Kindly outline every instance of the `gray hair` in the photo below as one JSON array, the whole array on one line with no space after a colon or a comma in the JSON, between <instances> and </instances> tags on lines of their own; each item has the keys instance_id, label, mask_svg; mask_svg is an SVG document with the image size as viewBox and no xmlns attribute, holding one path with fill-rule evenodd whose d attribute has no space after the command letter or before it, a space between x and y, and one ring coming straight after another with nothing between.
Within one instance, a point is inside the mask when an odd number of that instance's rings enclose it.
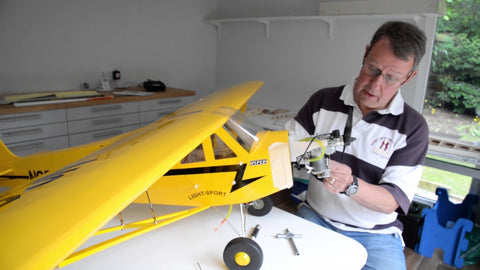
<instances>
[{"instance_id":1,"label":"gray hair","mask_svg":"<svg viewBox=\"0 0 480 270\"><path fill-rule=\"evenodd\" d=\"M392 49L395 55L401 59L408 60L412 55L414 58L414 64L412 70L417 68L419 63L425 52L426 38L424 32L414 25L409 23L398 21L391 21L383 24L375 33L370 42L370 50L375 43L384 38L388 38L391 42Z\"/></svg>"}]
</instances>

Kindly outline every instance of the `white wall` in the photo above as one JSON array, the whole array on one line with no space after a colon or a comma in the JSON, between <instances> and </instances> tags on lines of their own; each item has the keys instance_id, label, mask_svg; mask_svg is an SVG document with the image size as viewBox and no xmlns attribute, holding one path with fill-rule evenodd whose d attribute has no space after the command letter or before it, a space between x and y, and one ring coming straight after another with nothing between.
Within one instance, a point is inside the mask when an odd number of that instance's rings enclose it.
<instances>
[{"instance_id":1,"label":"white wall","mask_svg":"<svg viewBox=\"0 0 480 270\"><path fill-rule=\"evenodd\" d=\"M351 14L412 14L441 12L446 8L444 0L351 0L220 0L219 3L217 18L232 18L286 16L305 16Z\"/></svg>"},{"instance_id":2,"label":"white wall","mask_svg":"<svg viewBox=\"0 0 480 270\"><path fill-rule=\"evenodd\" d=\"M365 16L344 16L328 17L330 24L315 17L319 12L348 13L350 5L340 5L350 1L300 0L120 0L91 0L73 1L51 0L36 1L30 0L0 0L0 94L41 91L78 89L81 82L89 82L93 87L99 83L101 73L119 69L122 73L122 83L129 82L140 83L148 79L158 79L173 87L195 90L200 96L217 89L248 80L264 80L265 85L254 98L252 102L296 110L302 105L311 93L322 87L342 84L354 76L359 69L364 48L375 28L387 17ZM411 89L403 89L407 100L418 109L423 105L423 93L429 66L429 50L417 80L410 82ZM275 20L265 23L248 21L233 23L220 23L218 29L206 20L210 18L299 17L303 19ZM431 17L407 15L421 27L433 35L436 20ZM434 9L436 0L423 0L414 5L416 0L408 0L409 11ZM358 3L370 2L370 8L378 6L377 0L349 0Z\"/></svg>"},{"instance_id":3,"label":"white wall","mask_svg":"<svg viewBox=\"0 0 480 270\"><path fill-rule=\"evenodd\" d=\"M123 77L121 83L129 81L140 83L148 79L160 79L169 86L204 92L210 91L215 85L216 29L204 20L216 12L217 0L83 0L79 1L45 0L41 1L27 0L1 0L0 5L0 93L79 89L81 82L89 82L91 86L99 83L101 73L119 69Z\"/></svg>"},{"instance_id":4,"label":"white wall","mask_svg":"<svg viewBox=\"0 0 480 270\"><path fill-rule=\"evenodd\" d=\"M394 0L319 0L319 15L350 14L414 14L438 12L443 13L445 12L446 6L445 0L400 0L402 1Z\"/></svg>"},{"instance_id":5,"label":"white wall","mask_svg":"<svg viewBox=\"0 0 480 270\"><path fill-rule=\"evenodd\" d=\"M220 0L218 4L218 9L217 18L241 18L281 16L310 16L318 15L319 0ZM335 0L340 1L342 0Z\"/></svg>"}]
</instances>

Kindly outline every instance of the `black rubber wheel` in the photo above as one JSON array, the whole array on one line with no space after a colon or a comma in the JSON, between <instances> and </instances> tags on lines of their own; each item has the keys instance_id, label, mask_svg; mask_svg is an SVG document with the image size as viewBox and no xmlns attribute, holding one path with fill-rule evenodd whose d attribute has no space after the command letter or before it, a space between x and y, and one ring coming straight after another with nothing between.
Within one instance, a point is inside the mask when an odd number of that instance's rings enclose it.
<instances>
[{"instance_id":1,"label":"black rubber wheel","mask_svg":"<svg viewBox=\"0 0 480 270\"><path fill-rule=\"evenodd\" d=\"M243 237L239 237L232 240L227 244L224 250L223 257L225 263L229 270L258 270L262 266L263 260L263 253L259 245L252 239Z\"/></svg>"},{"instance_id":2,"label":"black rubber wheel","mask_svg":"<svg viewBox=\"0 0 480 270\"><path fill-rule=\"evenodd\" d=\"M262 198L252 202L248 207L247 210L250 215L255 216L263 216L269 213L272 209L274 204L272 198L267 196L267 197Z\"/></svg>"}]
</instances>

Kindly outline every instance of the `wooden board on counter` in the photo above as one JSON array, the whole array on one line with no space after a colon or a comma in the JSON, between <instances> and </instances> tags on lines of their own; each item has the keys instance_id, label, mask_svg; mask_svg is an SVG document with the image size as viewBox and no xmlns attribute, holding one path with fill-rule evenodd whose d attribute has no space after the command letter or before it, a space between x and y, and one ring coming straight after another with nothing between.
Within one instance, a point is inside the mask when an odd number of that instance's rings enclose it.
<instances>
[{"instance_id":1,"label":"wooden board on counter","mask_svg":"<svg viewBox=\"0 0 480 270\"><path fill-rule=\"evenodd\" d=\"M93 99L85 101L85 100L63 103L45 104L39 105L23 106L19 107L12 104L0 105L0 114L7 114L29 112L59 109L106 104L111 104L135 101L151 100L156 99L190 96L196 95L194 91L167 87L165 92L151 92L154 94L148 95L126 95L116 94L117 91L137 91L141 92L146 90L139 87L134 88L116 89L113 91L106 91L98 92L104 95L110 95L114 98L106 99Z\"/></svg>"}]
</instances>

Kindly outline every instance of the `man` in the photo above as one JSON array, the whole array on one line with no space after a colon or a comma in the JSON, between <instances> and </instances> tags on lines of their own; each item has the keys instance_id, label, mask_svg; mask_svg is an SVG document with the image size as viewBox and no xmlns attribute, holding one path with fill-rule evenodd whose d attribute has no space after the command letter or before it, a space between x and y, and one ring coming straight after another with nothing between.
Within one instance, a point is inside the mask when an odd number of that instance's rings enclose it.
<instances>
[{"instance_id":1,"label":"man","mask_svg":"<svg viewBox=\"0 0 480 270\"><path fill-rule=\"evenodd\" d=\"M286 128L295 136L309 136L329 133L335 129L344 130L349 112L352 107L352 137L357 138L351 145L334 153L330 162L331 176L320 180L311 175L305 203L300 206L297 214L307 219L357 240L367 249L368 257L364 269L406 269L403 250L404 246L401 234L403 226L397 219L397 213L407 213L421 175L428 144L428 127L422 115L405 103L400 92L400 87L408 83L417 73L416 69L425 51L425 34L415 26L404 22L387 22L376 31L370 43L366 47L361 70L352 83L343 86L324 89L314 93L295 118L286 123ZM347 250L344 258L349 259Z\"/></svg>"}]
</instances>

